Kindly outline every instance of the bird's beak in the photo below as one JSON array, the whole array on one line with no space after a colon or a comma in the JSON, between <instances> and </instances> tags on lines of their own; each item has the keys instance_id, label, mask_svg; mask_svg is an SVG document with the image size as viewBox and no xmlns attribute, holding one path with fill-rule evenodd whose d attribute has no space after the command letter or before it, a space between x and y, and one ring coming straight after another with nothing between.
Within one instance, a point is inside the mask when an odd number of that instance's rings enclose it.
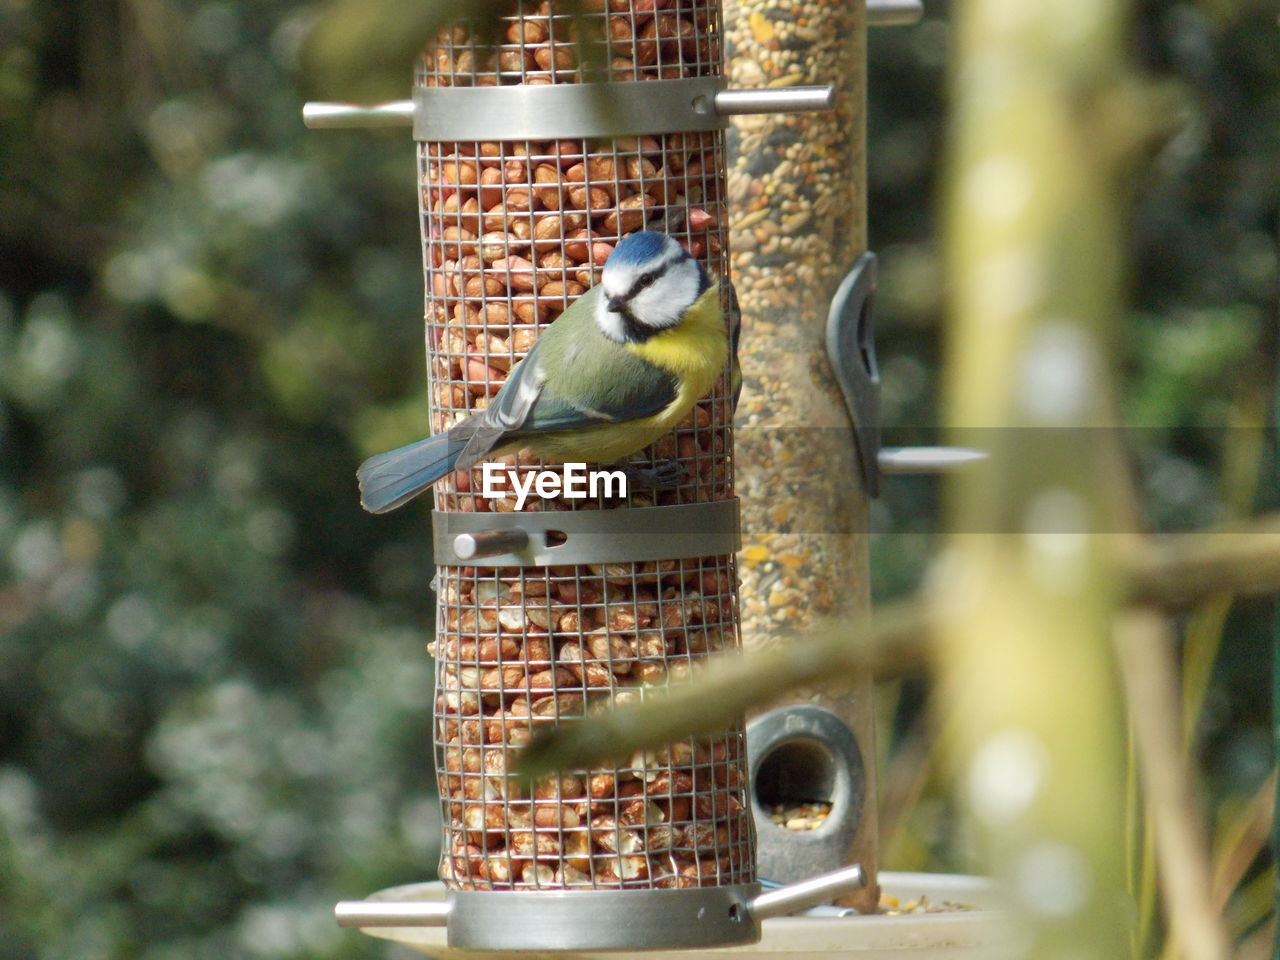
<instances>
[{"instance_id":1,"label":"bird's beak","mask_svg":"<svg viewBox=\"0 0 1280 960\"><path fill-rule=\"evenodd\" d=\"M607 304L610 311L616 313L622 313L625 309L626 303L625 299L619 298L608 298Z\"/></svg>"}]
</instances>

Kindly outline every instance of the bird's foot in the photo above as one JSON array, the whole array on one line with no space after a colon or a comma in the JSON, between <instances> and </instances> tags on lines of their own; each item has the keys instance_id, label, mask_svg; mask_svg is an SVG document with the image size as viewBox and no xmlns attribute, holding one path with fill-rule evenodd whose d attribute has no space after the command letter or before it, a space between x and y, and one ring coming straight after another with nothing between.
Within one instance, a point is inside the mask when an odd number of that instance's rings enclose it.
<instances>
[{"instance_id":1,"label":"bird's foot","mask_svg":"<svg viewBox=\"0 0 1280 960\"><path fill-rule=\"evenodd\" d=\"M688 479L690 473L675 460L661 461L652 468L642 467L632 463L624 464L623 470L629 480L639 485L656 490L672 489Z\"/></svg>"}]
</instances>

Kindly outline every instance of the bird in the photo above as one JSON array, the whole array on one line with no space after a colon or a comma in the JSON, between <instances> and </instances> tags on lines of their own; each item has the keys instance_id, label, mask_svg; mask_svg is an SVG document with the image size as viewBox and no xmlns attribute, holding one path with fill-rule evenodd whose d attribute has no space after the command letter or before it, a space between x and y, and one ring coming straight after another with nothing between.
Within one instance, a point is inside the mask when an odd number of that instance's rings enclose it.
<instances>
[{"instance_id":1,"label":"bird","mask_svg":"<svg viewBox=\"0 0 1280 960\"><path fill-rule=\"evenodd\" d=\"M731 286L729 324L722 315L720 283L672 237L659 231L641 231L622 238L606 261L600 279L542 332L527 356L515 366L488 406L445 431L367 459L357 471L362 507L374 514L389 512L414 499L447 474L526 447L543 459L555 462L613 463L636 452L676 427L717 382L731 349L736 350L740 322ZM639 472L658 487L682 470ZM736 366L731 391L741 388Z\"/></svg>"}]
</instances>

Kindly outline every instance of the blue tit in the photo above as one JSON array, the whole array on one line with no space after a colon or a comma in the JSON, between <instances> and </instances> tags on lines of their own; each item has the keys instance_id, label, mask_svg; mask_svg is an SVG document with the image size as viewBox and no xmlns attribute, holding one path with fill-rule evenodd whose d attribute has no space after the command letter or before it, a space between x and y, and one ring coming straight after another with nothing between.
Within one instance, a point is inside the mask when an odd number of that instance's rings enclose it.
<instances>
[{"instance_id":1,"label":"blue tit","mask_svg":"<svg viewBox=\"0 0 1280 960\"><path fill-rule=\"evenodd\" d=\"M547 461L610 463L636 452L673 429L714 386L724 367L731 341L722 314L719 284L671 236L645 231L623 238L606 262L600 281L543 331L525 359L513 367L507 380L486 408L441 433L368 459L358 470L362 504L369 512L382 513L403 505L452 471L469 469L478 462L525 448Z\"/></svg>"}]
</instances>

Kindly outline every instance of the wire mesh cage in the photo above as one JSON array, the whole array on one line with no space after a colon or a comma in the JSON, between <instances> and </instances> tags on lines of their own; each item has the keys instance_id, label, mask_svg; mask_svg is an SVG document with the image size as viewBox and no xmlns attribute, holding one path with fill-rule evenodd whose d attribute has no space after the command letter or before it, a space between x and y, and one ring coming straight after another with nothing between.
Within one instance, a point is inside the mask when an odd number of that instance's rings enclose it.
<instances>
[{"instance_id":1,"label":"wire mesh cage","mask_svg":"<svg viewBox=\"0 0 1280 960\"><path fill-rule=\"evenodd\" d=\"M732 554L544 567L440 566L437 580L435 747L445 835L440 875L455 890L671 888L741 884L754 881L754 836L747 798L745 743L741 724L711 738L689 739L609 765L539 781L528 794L506 777L513 753L540 727L637 699L689 673L707 655L739 645L736 565ZM431 428L439 432L487 405L542 330L599 280L604 263L621 237L641 229L660 229L674 237L716 277L728 278L723 132L716 130L595 139L419 142ZM522 2L501 20L497 47L488 47L466 25L448 29L425 57L416 79L421 88L579 83L581 51L595 43L615 80L642 81L717 75L721 72L720 3L706 0L594 0L583 17L571 18L549 3ZM529 499L524 511L608 510L721 501L734 497L730 370L677 429L634 457L636 464L652 468L674 461L682 471L679 481L661 489L600 490L585 499ZM454 474L437 485L437 509L454 513L514 512L517 495L483 496L479 468ZM545 466L523 452L501 460L516 476ZM721 284L722 307L729 316L729 285Z\"/></svg>"}]
</instances>

